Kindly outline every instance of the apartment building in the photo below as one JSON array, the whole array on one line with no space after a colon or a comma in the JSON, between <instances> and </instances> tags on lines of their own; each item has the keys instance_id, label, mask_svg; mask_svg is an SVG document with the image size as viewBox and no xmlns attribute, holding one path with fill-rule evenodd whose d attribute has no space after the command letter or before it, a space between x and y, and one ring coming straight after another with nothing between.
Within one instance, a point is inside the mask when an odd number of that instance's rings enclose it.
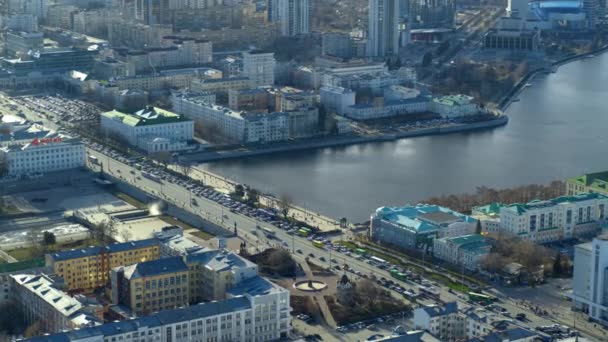
<instances>
[{"instance_id":1,"label":"apartment building","mask_svg":"<svg viewBox=\"0 0 608 342\"><path fill-rule=\"evenodd\" d=\"M73 296L66 293L61 290L61 283L57 283L50 277L44 274L12 274L10 277L11 297L15 299L23 309L26 321L29 325L34 322L40 322L42 330L48 332L56 332L66 329L73 329L92 324L95 324L98 320L93 311L87 310L86 306Z\"/></svg>"},{"instance_id":2,"label":"apartment building","mask_svg":"<svg viewBox=\"0 0 608 342\"><path fill-rule=\"evenodd\" d=\"M127 46L131 48L140 49L147 47L159 47L168 46L171 42L163 39L163 37L172 35L172 27L169 25L146 25L139 23L118 19L114 19L110 24L108 28L108 40L112 45L117 47L122 46Z\"/></svg>"},{"instance_id":3,"label":"apartment building","mask_svg":"<svg viewBox=\"0 0 608 342\"><path fill-rule=\"evenodd\" d=\"M601 172L591 173L566 179L566 183L567 191L566 195L570 196L585 193L599 193L608 196L608 171Z\"/></svg>"},{"instance_id":4,"label":"apartment building","mask_svg":"<svg viewBox=\"0 0 608 342\"><path fill-rule=\"evenodd\" d=\"M572 304L574 308L587 314L590 320L596 321L604 326L608 326L608 295L607 291L608 287L608 236L602 234L591 242L580 244L575 247L573 280Z\"/></svg>"},{"instance_id":5,"label":"apartment building","mask_svg":"<svg viewBox=\"0 0 608 342\"><path fill-rule=\"evenodd\" d=\"M247 77L229 77L227 78L211 79L193 80L190 88L194 92L205 92L207 91L223 97L227 97L230 90L241 90L250 88L251 80Z\"/></svg>"},{"instance_id":6,"label":"apartment building","mask_svg":"<svg viewBox=\"0 0 608 342\"><path fill-rule=\"evenodd\" d=\"M46 255L46 266L50 268L55 274L63 278L67 289L89 291L101 286L104 286L110 283L110 271L114 268L120 266L133 264L149 260L155 260L160 258L160 247L157 239L147 239L121 243L113 244L103 247L91 247L82 249L58 252Z\"/></svg>"},{"instance_id":7,"label":"apartment building","mask_svg":"<svg viewBox=\"0 0 608 342\"><path fill-rule=\"evenodd\" d=\"M276 62L274 57L274 53L270 52L266 52L259 50L255 50L243 53L243 75L249 78L252 87L265 86L273 85L275 81L275 76L274 71Z\"/></svg>"},{"instance_id":8,"label":"apartment building","mask_svg":"<svg viewBox=\"0 0 608 342\"><path fill-rule=\"evenodd\" d=\"M171 342L200 342L217 341L260 342L287 338L290 330L290 304L288 291L262 278L256 277L231 293L231 297L224 300L211 302L170 310L166 310L143 317L119 322L109 323L100 326L84 328L52 335L35 337L25 340L31 342L105 342L114 341L135 342L148 341Z\"/></svg>"},{"instance_id":9,"label":"apartment building","mask_svg":"<svg viewBox=\"0 0 608 342\"><path fill-rule=\"evenodd\" d=\"M454 237L445 237L433 240L433 255L437 258L470 271L477 271L480 263L490 251L492 246L483 235L473 234Z\"/></svg>"},{"instance_id":10,"label":"apartment building","mask_svg":"<svg viewBox=\"0 0 608 342\"><path fill-rule=\"evenodd\" d=\"M502 207L500 211L500 230L534 242L544 243L566 239L589 236L593 236L599 231L601 224L606 218L606 209L608 205L608 197L597 193L584 193L579 195L569 196L564 196L545 201L533 201L526 204L514 204Z\"/></svg>"},{"instance_id":11,"label":"apartment building","mask_svg":"<svg viewBox=\"0 0 608 342\"><path fill-rule=\"evenodd\" d=\"M130 308L132 312L138 315L147 315L154 312L186 306L190 303L189 294L189 273L188 268L180 256L142 262L128 266L120 266L111 270L112 303L120 304Z\"/></svg>"},{"instance_id":12,"label":"apartment building","mask_svg":"<svg viewBox=\"0 0 608 342\"><path fill-rule=\"evenodd\" d=\"M122 138L131 145L139 147L149 153L164 151L176 151L185 149L189 141L193 140L194 132L194 122L186 119L180 115L157 107L147 107L132 114L123 113L115 110L101 114L101 129L107 134L116 134Z\"/></svg>"},{"instance_id":13,"label":"apartment building","mask_svg":"<svg viewBox=\"0 0 608 342\"><path fill-rule=\"evenodd\" d=\"M320 89L320 100L326 111L333 112L342 115L346 113L349 107L355 105L355 92L350 89L345 88L341 87L333 87L327 86Z\"/></svg>"},{"instance_id":14,"label":"apartment building","mask_svg":"<svg viewBox=\"0 0 608 342\"><path fill-rule=\"evenodd\" d=\"M467 325L466 316L459 311L457 302L451 302L441 306L423 306L414 310L414 329L426 330L433 335L443 341L447 341L458 340L466 338L467 330Z\"/></svg>"}]
</instances>

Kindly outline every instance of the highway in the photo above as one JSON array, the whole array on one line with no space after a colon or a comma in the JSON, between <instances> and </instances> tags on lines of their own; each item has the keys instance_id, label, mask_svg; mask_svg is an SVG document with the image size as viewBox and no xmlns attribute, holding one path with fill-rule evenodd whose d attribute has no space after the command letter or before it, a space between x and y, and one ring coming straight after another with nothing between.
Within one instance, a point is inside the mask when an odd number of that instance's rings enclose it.
<instances>
[{"instance_id":1,"label":"highway","mask_svg":"<svg viewBox=\"0 0 608 342\"><path fill-rule=\"evenodd\" d=\"M354 270L368 275L372 274L378 278L390 279L403 288L417 292L418 284L408 281L398 281L390 276L389 272L378 268L354 257L326 249L314 247L311 242L302 237L288 234L283 230L268 223L257 221L253 218L234 212L207 198L196 196L183 187L166 181L157 182L141 176L141 172L130 166L107 156L99 152L89 149L90 154L97 157L102 162L103 170L115 178L119 178L157 197L198 215L212 223L222 226L229 231L233 230L236 224L239 236L247 243L248 247L260 251L272 246L280 246L292 252L295 259L302 262L305 257L310 255L313 263L327 267L335 267L334 259L340 266L347 264ZM540 325L549 325L555 323L547 317L539 317L530 310L519 306L507 298L503 298L499 305L507 310L511 316L504 316L504 319L529 328L533 328ZM442 302L458 301L464 307L470 307L466 297L462 294L451 293L447 287L437 284L441 291L440 296ZM260 232L254 235L257 225L275 230L276 238L268 239ZM511 318L519 313L524 313L528 319L524 323ZM418 302L424 304L433 304L431 299L423 299ZM191 198L196 200L196 205L192 204ZM321 256L327 261L320 261Z\"/></svg>"}]
</instances>

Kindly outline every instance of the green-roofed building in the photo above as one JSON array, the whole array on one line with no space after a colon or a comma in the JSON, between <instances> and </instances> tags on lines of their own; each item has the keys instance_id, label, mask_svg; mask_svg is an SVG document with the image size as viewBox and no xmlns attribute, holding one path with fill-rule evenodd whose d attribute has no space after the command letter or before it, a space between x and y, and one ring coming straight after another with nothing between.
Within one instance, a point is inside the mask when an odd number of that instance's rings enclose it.
<instances>
[{"instance_id":1,"label":"green-roofed building","mask_svg":"<svg viewBox=\"0 0 608 342\"><path fill-rule=\"evenodd\" d=\"M477 270L479 264L490 251L492 246L484 236L476 234L472 234L455 237L445 237L434 240L433 253L435 257L471 271Z\"/></svg>"},{"instance_id":2,"label":"green-roofed building","mask_svg":"<svg viewBox=\"0 0 608 342\"><path fill-rule=\"evenodd\" d=\"M125 113L115 110L103 113L101 116L101 126L103 131L107 134L114 134L124 139L129 143L134 146L144 150L149 153L165 151L176 151L186 149L189 141L193 140L194 130L194 122L185 118L178 114L156 107L147 107L134 113Z\"/></svg>"},{"instance_id":3,"label":"green-roofed building","mask_svg":"<svg viewBox=\"0 0 608 342\"><path fill-rule=\"evenodd\" d=\"M602 172L592 173L586 174L579 176L566 179L567 195L576 195L582 193L599 193L608 196L608 171L604 171Z\"/></svg>"}]
</instances>

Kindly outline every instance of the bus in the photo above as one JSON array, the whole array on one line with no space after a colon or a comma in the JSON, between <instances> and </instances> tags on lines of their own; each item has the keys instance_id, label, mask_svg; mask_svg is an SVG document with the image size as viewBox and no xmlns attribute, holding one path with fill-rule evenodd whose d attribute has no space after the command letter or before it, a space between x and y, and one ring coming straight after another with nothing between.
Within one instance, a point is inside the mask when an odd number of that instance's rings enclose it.
<instances>
[{"instance_id":1,"label":"bus","mask_svg":"<svg viewBox=\"0 0 608 342\"><path fill-rule=\"evenodd\" d=\"M325 244L321 241L317 240L313 240L312 243L315 247L321 248L325 248Z\"/></svg>"},{"instance_id":2,"label":"bus","mask_svg":"<svg viewBox=\"0 0 608 342\"><path fill-rule=\"evenodd\" d=\"M419 289L419 293L428 297L435 299L439 299L440 297L440 290L435 287L428 287L420 286Z\"/></svg>"},{"instance_id":3,"label":"bus","mask_svg":"<svg viewBox=\"0 0 608 342\"><path fill-rule=\"evenodd\" d=\"M275 220L277 215L270 210L266 209L258 209L257 212L258 214L266 217L271 220Z\"/></svg>"},{"instance_id":4,"label":"bus","mask_svg":"<svg viewBox=\"0 0 608 342\"><path fill-rule=\"evenodd\" d=\"M93 164L99 165L99 161L98 158L92 155L89 155L88 158L89 162Z\"/></svg>"},{"instance_id":5,"label":"bus","mask_svg":"<svg viewBox=\"0 0 608 342\"><path fill-rule=\"evenodd\" d=\"M472 292L468 292L469 301L470 300L477 303L481 303L488 304L493 302L496 301L496 297L493 296L480 293Z\"/></svg>"},{"instance_id":6,"label":"bus","mask_svg":"<svg viewBox=\"0 0 608 342\"><path fill-rule=\"evenodd\" d=\"M162 183L159 177L156 176L148 172L141 172L142 176L146 178L156 182L158 183Z\"/></svg>"},{"instance_id":7,"label":"bus","mask_svg":"<svg viewBox=\"0 0 608 342\"><path fill-rule=\"evenodd\" d=\"M297 232L298 235L304 237L308 237L312 232L312 230L308 228L302 227Z\"/></svg>"},{"instance_id":8,"label":"bus","mask_svg":"<svg viewBox=\"0 0 608 342\"><path fill-rule=\"evenodd\" d=\"M370 260L378 264L383 265L387 263L384 259L379 258L375 256L371 256L373 257L370 257Z\"/></svg>"},{"instance_id":9,"label":"bus","mask_svg":"<svg viewBox=\"0 0 608 342\"><path fill-rule=\"evenodd\" d=\"M276 232L268 228L264 227L262 228L261 228L266 237L270 239L274 238L276 234Z\"/></svg>"},{"instance_id":10,"label":"bus","mask_svg":"<svg viewBox=\"0 0 608 342\"><path fill-rule=\"evenodd\" d=\"M397 269L391 269L390 273L392 277L401 281L405 281L407 277L407 275L401 272Z\"/></svg>"},{"instance_id":11,"label":"bus","mask_svg":"<svg viewBox=\"0 0 608 342\"><path fill-rule=\"evenodd\" d=\"M367 253L367 251L365 249L361 248L357 248L356 250L355 248L355 253L359 255L366 255Z\"/></svg>"},{"instance_id":12,"label":"bus","mask_svg":"<svg viewBox=\"0 0 608 342\"><path fill-rule=\"evenodd\" d=\"M417 294L413 291L411 291L405 290L402 294L404 298L406 298L408 300L414 300L418 298L418 294Z\"/></svg>"}]
</instances>

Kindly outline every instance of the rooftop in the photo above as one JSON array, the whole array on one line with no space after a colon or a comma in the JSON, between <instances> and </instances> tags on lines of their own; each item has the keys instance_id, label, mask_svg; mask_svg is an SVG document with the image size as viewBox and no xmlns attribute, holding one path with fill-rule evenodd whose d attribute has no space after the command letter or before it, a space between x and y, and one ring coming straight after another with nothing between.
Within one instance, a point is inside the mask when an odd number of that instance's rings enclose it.
<instances>
[{"instance_id":1,"label":"rooftop","mask_svg":"<svg viewBox=\"0 0 608 342\"><path fill-rule=\"evenodd\" d=\"M596 193L583 193L578 195L568 196L563 196L548 200L540 201L542 200L534 200L529 202L525 204L521 204L517 203L506 206L502 209L506 210L513 211L520 215L530 210L545 208L579 202L598 199L608 199L608 196Z\"/></svg>"},{"instance_id":2,"label":"rooftop","mask_svg":"<svg viewBox=\"0 0 608 342\"><path fill-rule=\"evenodd\" d=\"M245 280L238 284L238 286L234 287L227 291L227 294L234 297L249 295L250 296L261 296L283 291L287 291L286 290L274 284L268 280L260 276L256 276Z\"/></svg>"},{"instance_id":3,"label":"rooftop","mask_svg":"<svg viewBox=\"0 0 608 342\"><path fill-rule=\"evenodd\" d=\"M420 233L433 231L446 226L452 223L457 222L476 223L475 219L471 217L454 211L450 209L435 205L420 204L415 206L405 206L400 208L382 207L376 210L375 217L409 229L413 229Z\"/></svg>"},{"instance_id":4,"label":"rooftop","mask_svg":"<svg viewBox=\"0 0 608 342\"><path fill-rule=\"evenodd\" d=\"M187 121L187 120L178 114L156 107L147 107L132 114L125 113L115 110L108 112L102 113L102 116L115 120L120 121L124 124L135 127L138 126L143 126L178 122Z\"/></svg>"},{"instance_id":5,"label":"rooftop","mask_svg":"<svg viewBox=\"0 0 608 342\"><path fill-rule=\"evenodd\" d=\"M456 245L460 248L472 253L481 254L487 254L492 246L484 236L476 234L472 234L470 235L466 235L455 237L446 237L439 239L441 240L448 241Z\"/></svg>"},{"instance_id":6,"label":"rooftop","mask_svg":"<svg viewBox=\"0 0 608 342\"><path fill-rule=\"evenodd\" d=\"M239 268L250 267L256 267L256 264L232 252L228 252L220 250L207 250L186 256L186 261L189 265L192 262L197 262L203 264L208 268L216 272L221 272L231 270L238 270Z\"/></svg>"},{"instance_id":7,"label":"rooftop","mask_svg":"<svg viewBox=\"0 0 608 342\"><path fill-rule=\"evenodd\" d=\"M139 263L124 267L124 273L126 278L131 279L174 273L181 272L187 272L188 268L181 257L177 256L175 257L163 258Z\"/></svg>"},{"instance_id":8,"label":"rooftop","mask_svg":"<svg viewBox=\"0 0 608 342\"><path fill-rule=\"evenodd\" d=\"M604 172L591 173L580 176L568 178L567 182L573 183L587 187L591 189L596 192L604 193L608 193L608 171L602 171Z\"/></svg>"},{"instance_id":9,"label":"rooftop","mask_svg":"<svg viewBox=\"0 0 608 342\"><path fill-rule=\"evenodd\" d=\"M431 318L433 317L437 317L454 313L458 313L458 306L457 302L451 302L447 303L443 306L431 305L433 306L424 306L418 309L424 310Z\"/></svg>"},{"instance_id":10,"label":"rooftop","mask_svg":"<svg viewBox=\"0 0 608 342\"><path fill-rule=\"evenodd\" d=\"M104 247L91 247L83 249L64 251L50 254L50 257L55 261L60 261L72 259L92 256L100 254L103 248L105 249L105 253L113 253L150 247L159 245L159 242L156 238L151 239L139 240L121 243L112 244Z\"/></svg>"},{"instance_id":11,"label":"rooftop","mask_svg":"<svg viewBox=\"0 0 608 342\"><path fill-rule=\"evenodd\" d=\"M433 102L438 103L449 106L465 105L469 104L473 101L473 97L465 95L447 95L445 96L437 97L433 99Z\"/></svg>"},{"instance_id":12,"label":"rooftop","mask_svg":"<svg viewBox=\"0 0 608 342\"><path fill-rule=\"evenodd\" d=\"M84 306L77 300L71 296L55 287L53 281L45 275L17 274L11 276L13 280L35 294L63 315L67 317L75 313Z\"/></svg>"}]
</instances>

